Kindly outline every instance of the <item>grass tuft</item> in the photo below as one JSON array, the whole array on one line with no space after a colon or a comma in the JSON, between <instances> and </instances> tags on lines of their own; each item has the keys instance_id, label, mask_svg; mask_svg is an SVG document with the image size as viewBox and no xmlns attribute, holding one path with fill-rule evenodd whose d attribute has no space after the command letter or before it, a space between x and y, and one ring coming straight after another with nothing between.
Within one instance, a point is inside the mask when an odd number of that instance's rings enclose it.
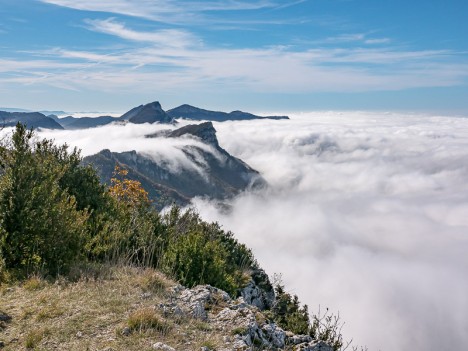
<instances>
[{"instance_id":1,"label":"grass tuft","mask_svg":"<svg viewBox=\"0 0 468 351\"><path fill-rule=\"evenodd\" d=\"M49 332L47 328L43 328L39 329L35 329L28 332L25 338L25 345L26 349L35 349L48 333Z\"/></svg>"},{"instance_id":2,"label":"grass tuft","mask_svg":"<svg viewBox=\"0 0 468 351\"><path fill-rule=\"evenodd\" d=\"M130 314L127 321L127 325L131 331L142 332L150 330L155 330L161 333L165 334L170 330L170 326L164 321L160 317L153 308L142 308Z\"/></svg>"},{"instance_id":3,"label":"grass tuft","mask_svg":"<svg viewBox=\"0 0 468 351\"><path fill-rule=\"evenodd\" d=\"M30 278L26 280L23 284L23 288L28 291L35 291L43 289L46 285L46 283L44 280L37 276L31 276Z\"/></svg>"}]
</instances>

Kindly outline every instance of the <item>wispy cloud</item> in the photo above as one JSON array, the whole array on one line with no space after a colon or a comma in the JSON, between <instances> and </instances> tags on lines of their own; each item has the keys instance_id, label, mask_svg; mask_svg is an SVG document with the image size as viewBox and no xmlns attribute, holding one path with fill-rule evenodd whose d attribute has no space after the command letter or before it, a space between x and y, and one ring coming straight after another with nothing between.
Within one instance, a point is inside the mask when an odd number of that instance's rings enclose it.
<instances>
[{"instance_id":1,"label":"wispy cloud","mask_svg":"<svg viewBox=\"0 0 468 351\"><path fill-rule=\"evenodd\" d=\"M460 60L456 53L451 51L403 51L396 49L361 49L327 48L298 51L288 47L267 47L255 49L224 49L190 45L194 41L189 33L175 31L161 32L140 32L132 30L113 20L88 21L89 29L117 36L131 42L142 42L149 45L103 52L82 51L59 48L35 53L25 61L1 60L2 84L19 83L61 85L109 91L118 91L130 88L134 91L143 92L150 88L153 82L158 82L159 87L205 88L223 81L225 89L247 89L260 92L284 92L301 93L325 91L334 92L348 92L382 90L394 90L423 87L451 86L464 83L468 77L468 63Z\"/></svg>"},{"instance_id":2,"label":"wispy cloud","mask_svg":"<svg viewBox=\"0 0 468 351\"><path fill-rule=\"evenodd\" d=\"M364 43L369 44L383 44L391 42L391 39L389 38L376 38L374 39L368 39L364 40Z\"/></svg>"},{"instance_id":3,"label":"wispy cloud","mask_svg":"<svg viewBox=\"0 0 468 351\"><path fill-rule=\"evenodd\" d=\"M371 45L379 44L383 44L391 42L391 38L371 38L368 33L348 33L342 34L337 36L329 37L322 40L315 41L315 43L320 44L327 44L348 43L361 43Z\"/></svg>"},{"instance_id":4,"label":"wispy cloud","mask_svg":"<svg viewBox=\"0 0 468 351\"><path fill-rule=\"evenodd\" d=\"M214 11L227 11L256 10L266 8L273 8L285 5L275 1L262 0L252 1L218 0L220 1L186 1L164 0L117 0L113 1L95 0L84 0L80 1L70 0L39 0L42 2L79 10L103 12L131 16L143 18L165 23L177 23L181 24L194 23L205 23L207 19L203 15Z\"/></svg>"},{"instance_id":5,"label":"wispy cloud","mask_svg":"<svg viewBox=\"0 0 468 351\"><path fill-rule=\"evenodd\" d=\"M151 43L154 45L161 45L169 47L182 47L191 46L201 41L188 31L172 29L167 29L150 32L144 32L132 30L128 28L122 23L117 22L112 18L104 20L95 20L87 19L85 22L90 30L111 35L117 36L123 39L140 42L146 42Z\"/></svg>"},{"instance_id":6,"label":"wispy cloud","mask_svg":"<svg viewBox=\"0 0 468 351\"><path fill-rule=\"evenodd\" d=\"M202 39L189 31L178 29L167 29L151 31L138 31L113 18L85 20L85 28L91 31L106 34L122 40L122 44L118 49L78 50L58 47L50 49L26 53L22 60L4 59L0 62L1 86L12 84L47 85L77 90L83 89L120 92L130 89L134 92L146 93L152 90L156 81L160 89L209 89L221 83L226 91L244 89L254 92L274 93L353 92L384 90L396 90L425 87L443 87L464 84L468 78L468 63L464 54L448 50L405 50L395 47L339 47L337 42L334 46L300 50L293 46L271 46L252 49L232 48L221 48L203 43ZM366 34L342 35L340 40L368 41Z\"/></svg>"}]
</instances>

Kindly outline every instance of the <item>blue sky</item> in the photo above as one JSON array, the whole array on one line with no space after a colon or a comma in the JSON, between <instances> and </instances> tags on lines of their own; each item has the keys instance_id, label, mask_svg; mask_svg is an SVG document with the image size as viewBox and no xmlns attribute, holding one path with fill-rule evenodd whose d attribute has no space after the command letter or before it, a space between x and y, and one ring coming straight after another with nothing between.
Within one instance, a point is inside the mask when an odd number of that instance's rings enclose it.
<instances>
[{"instance_id":1,"label":"blue sky","mask_svg":"<svg viewBox=\"0 0 468 351\"><path fill-rule=\"evenodd\" d=\"M142 103L159 100L166 109L185 103L202 107L225 110L236 109L259 111L287 111L329 109L349 109L406 110L454 113L468 113L468 2L460 0L380 0L249 0L174 1L170 0L0 0L0 106L33 109L59 109L71 111L124 111Z\"/></svg>"}]
</instances>

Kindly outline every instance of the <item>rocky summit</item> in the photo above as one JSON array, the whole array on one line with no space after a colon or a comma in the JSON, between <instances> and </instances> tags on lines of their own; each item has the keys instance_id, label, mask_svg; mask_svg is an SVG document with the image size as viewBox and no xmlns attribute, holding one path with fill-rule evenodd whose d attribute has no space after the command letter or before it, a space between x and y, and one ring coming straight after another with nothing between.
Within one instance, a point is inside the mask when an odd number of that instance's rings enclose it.
<instances>
[{"instance_id":1,"label":"rocky summit","mask_svg":"<svg viewBox=\"0 0 468 351\"><path fill-rule=\"evenodd\" d=\"M182 136L187 135L191 135L197 137L204 142L219 148L219 144L216 135L216 131L211 121L199 124L195 125L188 125L181 128L175 130L168 134L168 136L173 138Z\"/></svg>"},{"instance_id":2,"label":"rocky summit","mask_svg":"<svg viewBox=\"0 0 468 351\"><path fill-rule=\"evenodd\" d=\"M124 114L119 118L122 120L127 120L131 123L141 124L144 123L173 123L173 118L171 117L162 109L161 104L157 101L144 105L141 105L132 109Z\"/></svg>"}]
</instances>

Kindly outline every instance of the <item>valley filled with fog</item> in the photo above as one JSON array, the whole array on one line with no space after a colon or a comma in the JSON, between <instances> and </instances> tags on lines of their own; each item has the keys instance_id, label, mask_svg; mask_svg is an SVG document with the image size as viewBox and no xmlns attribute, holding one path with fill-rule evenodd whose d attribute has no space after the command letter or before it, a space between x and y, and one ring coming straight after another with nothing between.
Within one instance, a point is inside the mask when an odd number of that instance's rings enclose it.
<instances>
[{"instance_id":1,"label":"valley filled with fog","mask_svg":"<svg viewBox=\"0 0 468 351\"><path fill-rule=\"evenodd\" d=\"M257 120L214 123L220 146L261 173L270 186L243 193L221 208L205 198L192 201L204 219L219 222L250 247L268 274L281 273L288 290L297 295L314 312L320 307L341 315L345 338L353 338L356 345L368 345L369 350L436 350L459 349L468 344L468 254L468 118L369 112L316 112L292 115L290 120ZM126 124L83 130L41 131L38 135L81 148L84 156L106 149L117 152L135 150L177 169L196 167L181 150L181 146L191 143L210 151L209 146L191 138L173 139L159 138L147 139L143 136L170 127L158 125L136 125ZM194 122L180 121L179 126Z\"/></svg>"}]
</instances>

